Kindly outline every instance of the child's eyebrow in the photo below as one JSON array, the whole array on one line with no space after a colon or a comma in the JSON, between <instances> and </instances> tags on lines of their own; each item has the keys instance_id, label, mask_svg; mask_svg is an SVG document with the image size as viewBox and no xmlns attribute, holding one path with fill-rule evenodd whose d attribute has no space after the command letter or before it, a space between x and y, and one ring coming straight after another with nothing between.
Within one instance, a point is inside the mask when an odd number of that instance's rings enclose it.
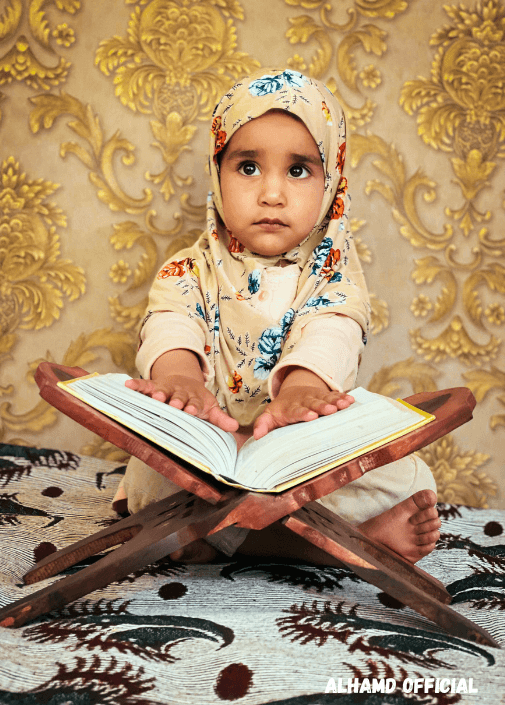
<instances>
[{"instance_id":1,"label":"child's eyebrow","mask_svg":"<svg viewBox=\"0 0 505 705\"><path fill-rule=\"evenodd\" d=\"M253 159L258 158L259 154L259 150L235 150L226 154L226 158L230 160L248 158Z\"/></svg>"},{"instance_id":2,"label":"child's eyebrow","mask_svg":"<svg viewBox=\"0 0 505 705\"><path fill-rule=\"evenodd\" d=\"M294 153L290 153L289 158L294 163L307 163L316 166L321 166L322 164L320 157L316 157L311 155ZM236 150L226 155L226 158L230 160L239 159L256 159L261 155L259 150Z\"/></svg>"},{"instance_id":3,"label":"child's eyebrow","mask_svg":"<svg viewBox=\"0 0 505 705\"><path fill-rule=\"evenodd\" d=\"M310 155L291 153L290 157L294 162L301 163L309 163L315 166L322 166L322 162L320 157L315 157Z\"/></svg>"}]
</instances>

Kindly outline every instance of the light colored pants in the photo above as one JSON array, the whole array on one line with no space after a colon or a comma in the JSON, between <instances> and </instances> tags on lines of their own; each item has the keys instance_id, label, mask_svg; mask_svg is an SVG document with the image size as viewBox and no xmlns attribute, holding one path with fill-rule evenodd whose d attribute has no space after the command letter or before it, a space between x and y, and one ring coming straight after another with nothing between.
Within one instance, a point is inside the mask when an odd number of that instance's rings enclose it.
<instances>
[{"instance_id":1,"label":"light colored pants","mask_svg":"<svg viewBox=\"0 0 505 705\"><path fill-rule=\"evenodd\" d=\"M430 489L436 493L436 484L430 469L423 460L414 454L387 465L377 468L317 501L353 525L358 525L369 519L382 513L411 496L419 490ZM132 514L150 504L177 493L182 489L133 456L129 461L122 485L128 499L128 509ZM249 530L230 527L206 539L209 543L228 555L232 555L245 538Z\"/></svg>"}]
</instances>

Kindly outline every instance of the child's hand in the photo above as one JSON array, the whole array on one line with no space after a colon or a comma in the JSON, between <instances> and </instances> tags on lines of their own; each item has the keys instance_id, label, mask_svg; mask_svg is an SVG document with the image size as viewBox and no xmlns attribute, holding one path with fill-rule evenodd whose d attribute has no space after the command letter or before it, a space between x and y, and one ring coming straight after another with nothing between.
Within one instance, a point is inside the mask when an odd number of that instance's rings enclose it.
<instances>
[{"instance_id":1,"label":"child's hand","mask_svg":"<svg viewBox=\"0 0 505 705\"><path fill-rule=\"evenodd\" d=\"M274 429L295 423L313 420L320 416L332 414L351 405L354 401L353 397L347 394L323 389L319 386L290 386L280 390L279 395L268 405L266 410L256 420L254 427L254 438L258 440Z\"/></svg>"},{"instance_id":2,"label":"child's hand","mask_svg":"<svg viewBox=\"0 0 505 705\"><path fill-rule=\"evenodd\" d=\"M129 388L184 411L189 414L206 420L225 431L232 432L237 431L239 424L220 408L214 395L200 381L188 376L178 374L165 377L162 382L158 380L152 380L134 379L126 381L125 385Z\"/></svg>"}]
</instances>

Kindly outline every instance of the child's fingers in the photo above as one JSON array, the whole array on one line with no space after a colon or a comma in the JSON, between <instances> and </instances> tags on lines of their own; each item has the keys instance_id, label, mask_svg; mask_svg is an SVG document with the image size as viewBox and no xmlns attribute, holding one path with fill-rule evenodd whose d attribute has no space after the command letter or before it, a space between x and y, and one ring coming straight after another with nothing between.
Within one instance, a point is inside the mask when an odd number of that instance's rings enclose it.
<instances>
[{"instance_id":1,"label":"child's fingers","mask_svg":"<svg viewBox=\"0 0 505 705\"><path fill-rule=\"evenodd\" d=\"M183 411L185 405L184 401L180 398L176 398L165 395L161 392L156 393L160 396L153 395L153 398L157 398L161 401L164 401L168 403L168 405ZM163 400L162 396L166 396Z\"/></svg>"},{"instance_id":2,"label":"child's fingers","mask_svg":"<svg viewBox=\"0 0 505 705\"><path fill-rule=\"evenodd\" d=\"M221 409L217 406L213 406L210 410L208 416L209 422L217 426L223 430L232 433L238 430L239 424L236 420L232 418Z\"/></svg>"},{"instance_id":3,"label":"child's fingers","mask_svg":"<svg viewBox=\"0 0 505 705\"><path fill-rule=\"evenodd\" d=\"M297 406L278 409L272 412L268 410L258 417L254 426L254 438L257 440L276 428L280 428L291 424L309 421L317 418L319 414L315 410L303 405L297 405Z\"/></svg>"},{"instance_id":4,"label":"child's fingers","mask_svg":"<svg viewBox=\"0 0 505 705\"><path fill-rule=\"evenodd\" d=\"M253 435L256 440L258 440L268 434L273 429L279 427L274 417L270 413L264 412L256 420L254 426Z\"/></svg>"},{"instance_id":5,"label":"child's fingers","mask_svg":"<svg viewBox=\"0 0 505 705\"><path fill-rule=\"evenodd\" d=\"M152 387L154 391L154 388L150 380L136 379L130 379L125 381L125 386L133 390L145 394L149 394L148 390Z\"/></svg>"},{"instance_id":6,"label":"child's fingers","mask_svg":"<svg viewBox=\"0 0 505 705\"><path fill-rule=\"evenodd\" d=\"M177 390L171 394L169 405L178 408L191 415L206 420L227 432L233 432L238 430L239 426L238 422L227 414L217 406L215 398L209 394L205 394L201 396L197 393L192 393L185 390Z\"/></svg>"},{"instance_id":7,"label":"child's fingers","mask_svg":"<svg viewBox=\"0 0 505 705\"><path fill-rule=\"evenodd\" d=\"M185 411L187 413L194 416L201 416L203 411L203 405L200 399L194 397L184 393L175 393L170 397L169 405Z\"/></svg>"},{"instance_id":8,"label":"child's fingers","mask_svg":"<svg viewBox=\"0 0 505 705\"><path fill-rule=\"evenodd\" d=\"M352 404L356 400L350 395L345 393L335 392L330 392L324 396L324 399L331 404L335 405L340 410L346 408Z\"/></svg>"},{"instance_id":9,"label":"child's fingers","mask_svg":"<svg viewBox=\"0 0 505 705\"><path fill-rule=\"evenodd\" d=\"M200 394L190 390L183 389L176 387L172 392L171 390L166 398L170 399L169 405L182 410L191 415L203 418L205 418L205 400Z\"/></svg>"},{"instance_id":10,"label":"child's fingers","mask_svg":"<svg viewBox=\"0 0 505 705\"><path fill-rule=\"evenodd\" d=\"M307 395L298 399L295 404L286 405L284 412L288 423L295 423L299 421L308 421L323 415L329 415L337 412L341 408L337 405L337 401L330 401L324 396L320 397L312 394Z\"/></svg>"},{"instance_id":11,"label":"child's fingers","mask_svg":"<svg viewBox=\"0 0 505 705\"><path fill-rule=\"evenodd\" d=\"M321 397L308 397L300 401L300 406L314 411L319 415L329 415L335 413L348 407L354 402L354 399L348 395L343 395L339 393L335 393Z\"/></svg>"},{"instance_id":12,"label":"child's fingers","mask_svg":"<svg viewBox=\"0 0 505 705\"><path fill-rule=\"evenodd\" d=\"M168 398L166 393L160 390L153 391L150 395L153 399L158 400L162 402L166 402Z\"/></svg>"},{"instance_id":13,"label":"child's fingers","mask_svg":"<svg viewBox=\"0 0 505 705\"><path fill-rule=\"evenodd\" d=\"M329 402L324 399L313 398L303 399L298 408L292 410L299 415L304 415L307 410L311 411L318 415L329 415L336 412L338 408L336 404Z\"/></svg>"},{"instance_id":14,"label":"child's fingers","mask_svg":"<svg viewBox=\"0 0 505 705\"><path fill-rule=\"evenodd\" d=\"M160 401L165 402L167 399L167 394L150 380L134 379L125 381L125 386L144 395L149 396Z\"/></svg>"},{"instance_id":15,"label":"child's fingers","mask_svg":"<svg viewBox=\"0 0 505 705\"><path fill-rule=\"evenodd\" d=\"M201 390L188 389L179 385L179 383L169 384L163 390L151 380L132 379L124 383L127 387L160 401L194 416L205 419L227 432L234 432L238 430L239 426L238 422L223 411L216 404L215 397L208 392L203 385Z\"/></svg>"},{"instance_id":16,"label":"child's fingers","mask_svg":"<svg viewBox=\"0 0 505 705\"><path fill-rule=\"evenodd\" d=\"M284 423L278 424L279 426L283 426L287 425L311 421L317 419L320 415L319 411L306 407L297 407L299 408L292 409L287 412L284 417Z\"/></svg>"}]
</instances>

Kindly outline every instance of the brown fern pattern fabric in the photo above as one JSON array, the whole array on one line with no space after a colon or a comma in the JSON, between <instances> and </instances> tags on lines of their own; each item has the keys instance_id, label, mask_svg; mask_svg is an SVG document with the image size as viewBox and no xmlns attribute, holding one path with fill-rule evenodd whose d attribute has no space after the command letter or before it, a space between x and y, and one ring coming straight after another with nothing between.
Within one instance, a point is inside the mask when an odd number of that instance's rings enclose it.
<instances>
[{"instance_id":1,"label":"brown fern pattern fabric","mask_svg":"<svg viewBox=\"0 0 505 705\"><path fill-rule=\"evenodd\" d=\"M505 689L505 652L446 635L438 627L344 569L278 561L228 559L224 563L196 566L181 565L167 558L17 630L0 629L0 704L153 705L233 702L254 705L316 705L362 703L369 705L467 705L500 703ZM59 576L29 587L22 584L22 575L44 556L119 520L109 506L125 466L59 451L0 445L0 602L2 606L57 580ZM453 607L488 630L498 642L505 644L505 512L442 505L442 537L437 550L419 564L444 583L453 597ZM428 678L446 680L455 692L407 692L404 684ZM390 693L372 692L372 685L386 678L397 685ZM350 678L362 692L337 692L340 679L344 691ZM477 694L464 692L470 685ZM63 575L86 565L85 561Z\"/></svg>"}]
</instances>

